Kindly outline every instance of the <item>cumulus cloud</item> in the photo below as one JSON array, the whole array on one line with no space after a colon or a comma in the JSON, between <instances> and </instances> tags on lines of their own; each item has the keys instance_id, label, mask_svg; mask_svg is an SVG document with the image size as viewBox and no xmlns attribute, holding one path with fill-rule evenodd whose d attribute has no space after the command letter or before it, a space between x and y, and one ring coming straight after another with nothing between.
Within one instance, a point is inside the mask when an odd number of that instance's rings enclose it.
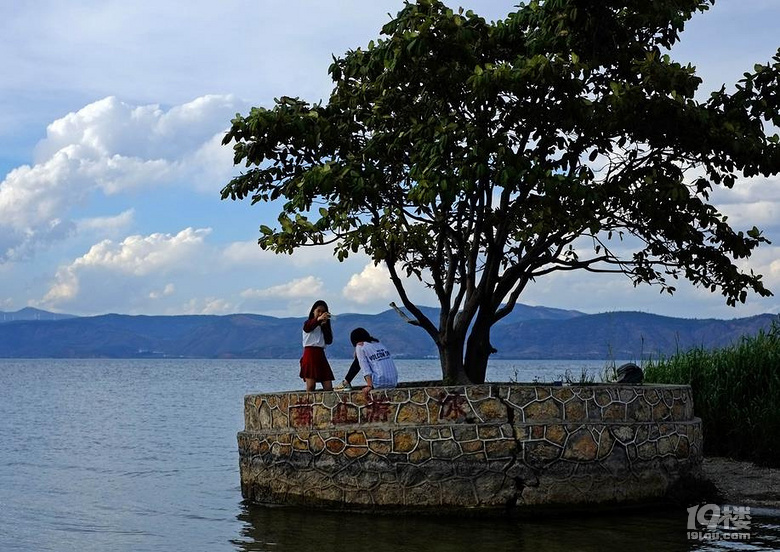
<instances>
[{"instance_id":1,"label":"cumulus cloud","mask_svg":"<svg viewBox=\"0 0 780 552\"><path fill-rule=\"evenodd\" d=\"M37 305L51 307L72 300L77 297L80 290L78 274L75 268L71 266L59 269L56 274L55 280L41 302Z\"/></svg>"},{"instance_id":2,"label":"cumulus cloud","mask_svg":"<svg viewBox=\"0 0 780 552\"><path fill-rule=\"evenodd\" d=\"M211 233L211 229L199 229L187 228L175 235L156 233L146 236L136 235L127 237L123 242L117 244L108 239L92 247L88 253L76 260L72 266L79 267L96 266L120 272L140 276L154 272L163 272L182 265L184 260L203 243L205 236Z\"/></svg>"},{"instance_id":3,"label":"cumulus cloud","mask_svg":"<svg viewBox=\"0 0 780 552\"><path fill-rule=\"evenodd\" d=\"M65 151L48 160L46 164L33 167L25 165L10 171L0 186L0 220L5 227L22 228L39 225L56 217L60 200L57 196L63 195L62 186L63 175L73 170L73 164ZM83 198L79 195L73 199L77 201Z\"/></svg>"},{"instance_id":4,"label":"cumulus cloud","mask_svg":"<svg viewBox=\"0 0 780 552\"><path fill-rule=\"evenodd\" d=\"M171 283L167 283L163 290L154 290L149 293L149 299L159 299L163 297L167 297L173 295L175 292L175 285Z\"/></svg>"},{"instance_id":5,"label":"cumulus cloud","mask_svg":"<svg viewBox=\"0 0 780 552\"><path fill-rule=\"evenodd\" d=\"M70 148L77 150L81 159L102 159L116 157L121 159L156 160L175 161L197 150L210 140L217 131L225 128L237 107L244 106L231 95L207 95L184 104L173 107L166 111L156 104L139 106L130 104L111 96L92 103L53 122L47 127L46 138L36 146L36 163L40 163L54 156L57 152Z\"/></svg>"},{"instance_id":6,"label":"cumulus cloud","mask_svg":"<svg viewBox=\"0 0 780 552\"><path fill-rule=\"evenodd\" d=\"M396 291L391 282L389 273L386 267L369 263L364 268L359 274L353 274L347 284L342 291L342 296L358 304L367 304L377 300L392 297Z\"/></svg>"},{"instance_id":7,"label":"cumulus cloud","mask_svg":"<svg viewBox=\"0 0 780 552\"><path fill-rule=\"evenodd\" d=\"M104 240L90 248L88 252L70 264L57 270L53 284L40 302L41 306L53 307L77 299L82 289L80 283L83 275L97 272L105 274L139 278L153 273L162 274L190 269L196 264L206 236L210 233L211 229L199 229L187 228L175 235L156 233L146 236L136 235L127 237L121 242L117 243L110 240ZM112 285L112 289L116 290L118 286Z\"/></svg>"},{"instance_id":8,"label":"cumulus cloud","mask_svg":"<svg viewBox=\"0 0 780 552\"><path fill-rule=\"evenodd\" d=\"M292 299L320 296L323 291L323 283L321 279L313 276L308 276L301 278L295 279L287 283L270 287L263 289L249 289L245 290L241 293L241 297L248 299L277 299L281 298Z\"/></svg>"},{"instance_id":9,"label":"cumulus cloud","mask_svg":"<svg viewBox=\"0 0 780 552\"><path fill-rule=\"evenodd\" d=\"M0 185L0 262L22 258L39 248L70 236L89 225L78 225L71 220L74 210L91 205L102 196L118 195L162 187L213 191L232 174L231 150L220 146L220 138L232 115L245 106L231 95L222 96L210 95L165 110L156 105L135 106L110 97L94 102L51 123L47 128L46 137L37 145L34 164L20 166L10 171Z\"/></svg>"},{"instance_id":10,"label":"cumulus cloud","mask_svg":"<svg viewBox=\"0 0 780 552\"><path fill-rule=\"evenodd\" d=\"M233 152L231 148L222 145L224 133L221 129L194 151L186 155L178 165L181 169L180 179L189 187L196 191L204 193L213 193L221 189L233 174Z\"/></svg>"}]
</instances>

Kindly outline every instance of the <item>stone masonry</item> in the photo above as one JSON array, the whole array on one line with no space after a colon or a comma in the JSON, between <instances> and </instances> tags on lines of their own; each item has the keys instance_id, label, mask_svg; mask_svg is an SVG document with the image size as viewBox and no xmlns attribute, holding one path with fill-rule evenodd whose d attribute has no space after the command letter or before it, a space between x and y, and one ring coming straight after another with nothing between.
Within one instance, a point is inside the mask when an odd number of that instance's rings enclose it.
<instances>
[{"instance_id":1,"label":"stone masonry","mask_svg":"<svg viewBox=\"0 0 780 552\"><path fill-rule=\"evenodd\" d=\"M366 510L511 512L537 511L541 508L617 506L662 498L681 477L700 469L702 450L701 420L694 417L691 387L666 385L583 385L562 386L497 383L483 385L407 387L374 391L368 401L361 392L289 392L245 396L245 430L238 434L242 495L252 502Z\"/></svg>"}]
</instances>

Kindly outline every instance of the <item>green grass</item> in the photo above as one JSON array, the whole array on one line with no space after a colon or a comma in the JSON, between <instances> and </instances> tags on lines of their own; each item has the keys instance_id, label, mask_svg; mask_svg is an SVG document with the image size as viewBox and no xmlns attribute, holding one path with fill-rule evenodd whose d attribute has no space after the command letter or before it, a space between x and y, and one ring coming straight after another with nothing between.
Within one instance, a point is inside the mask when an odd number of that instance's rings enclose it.
<instances>
[{"instance_id":1,"label":"green grass","mask_svg":"<svg viewBox=\"0 0 780 552\"><path fill-rule=\"evenodd\" d=\"M771 328L751 337L745 337L735 346L712 351L697 349L647 363L644 368L646 382L690 384L693 391L695 414L702 418L704 430L704 453L708 456L723 456L743 460L750 460L762 465L780 467L780 325L776 321Z\"/></svg>"}]
</instances>

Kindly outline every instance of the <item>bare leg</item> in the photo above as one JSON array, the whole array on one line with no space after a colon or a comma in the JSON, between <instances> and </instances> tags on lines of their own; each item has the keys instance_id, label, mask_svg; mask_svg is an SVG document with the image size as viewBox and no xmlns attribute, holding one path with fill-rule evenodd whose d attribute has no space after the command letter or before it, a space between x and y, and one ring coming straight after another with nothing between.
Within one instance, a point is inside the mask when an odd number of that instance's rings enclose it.
<instances>
[{"instance_id":1,"label":"bare leg","mask_svg":"<svg viewBox=\"0 0 780 552\"><path fill-rule=\"evenodd\" d=\"M316 382L314 378L305 378L306 386L306 390L307 392L314 391L316 386Z\"/></svg>"},{"instance_id":2,"label":"bare leg","mask_svg":"<svg viewBox=\"0 0 780 552\"><path fill-rule=\"evenodd\" d=\"M323 380L322 385L323 390L329 391L332 390L332 381L324 381Z\"/></svg>"}]
</instances>

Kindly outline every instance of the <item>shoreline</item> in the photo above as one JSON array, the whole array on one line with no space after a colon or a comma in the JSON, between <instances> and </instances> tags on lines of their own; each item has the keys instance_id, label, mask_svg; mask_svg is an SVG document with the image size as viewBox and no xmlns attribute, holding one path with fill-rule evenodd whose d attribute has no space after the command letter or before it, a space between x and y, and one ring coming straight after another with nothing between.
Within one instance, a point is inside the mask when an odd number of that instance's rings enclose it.
<instances>
[{"instance_id":1,"label":"shoreline","mask_svg":"<svg viewBox=\"0 0 780 552\"><path fill-rule=\"evenodd\" d=\"M704 457L702 464L702 471L704 478L713 484L720 493L723 502L733 505L776 509L780 509L780 468L773 468L757 466L753 462L735 460L722 457Z\"/></svg>"}]
</instances>

